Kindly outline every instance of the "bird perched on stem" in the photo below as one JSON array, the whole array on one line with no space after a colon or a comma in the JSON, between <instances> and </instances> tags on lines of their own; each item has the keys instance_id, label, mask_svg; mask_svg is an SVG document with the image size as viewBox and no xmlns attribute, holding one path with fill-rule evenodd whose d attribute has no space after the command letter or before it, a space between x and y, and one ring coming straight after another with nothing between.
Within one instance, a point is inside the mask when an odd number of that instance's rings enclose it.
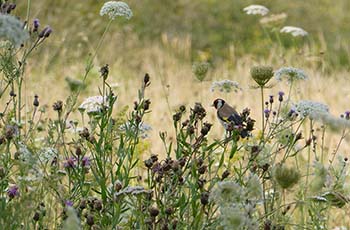
<instances>
[{"instance_id":1,"label":"bird perched on stem","mask_svg":"<svg viewBox=\"0 0 350 230\"><path fill-rule=\"evenodd\" d=\"M225 100L221 99L216 99L213 103L213 108L214 106L217 111L217 116L220 122L224 127L226 131L230 132L236 127L243 127L243 119L235 109L225 102ZM247 136L248 135L247 131L243 130L244 131L240 132L240 136L243 138Z\"/></svg>"}]
</instances>

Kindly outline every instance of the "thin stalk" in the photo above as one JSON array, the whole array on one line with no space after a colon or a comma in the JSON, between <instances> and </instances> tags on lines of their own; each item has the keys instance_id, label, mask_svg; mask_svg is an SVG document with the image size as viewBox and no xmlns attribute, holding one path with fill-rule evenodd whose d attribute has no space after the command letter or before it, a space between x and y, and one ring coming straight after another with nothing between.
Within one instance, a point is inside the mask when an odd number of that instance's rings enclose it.
<instances>
[{"instance_id":1,"label":"thin stalk","mask_svg":"<svg viewBox=\"0 0 350 230\"><path fill-rule=\"evenodd\" d=\"M262 135L261 139L263 142L264 138L264 131L265 127L264 116L264 88L262 87L260 87L261 91L261 102L262 118Z\"/></svg>"}]
</instances>

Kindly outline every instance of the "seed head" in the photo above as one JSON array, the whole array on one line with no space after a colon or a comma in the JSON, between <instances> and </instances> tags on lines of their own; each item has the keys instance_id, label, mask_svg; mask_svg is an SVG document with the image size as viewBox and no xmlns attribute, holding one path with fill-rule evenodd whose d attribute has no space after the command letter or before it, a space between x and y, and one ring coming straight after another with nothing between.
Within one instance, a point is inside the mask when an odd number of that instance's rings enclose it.
<instances>
[{"instance_id":1,"label":"seed head","mask_svg":"<svg viewBox=\"0 0 350 230\"><path fill-rule=\"evenodd\" d=\"M270 80L273 76L273 68L269 66L255 66L257 67L252 67L250 72L253 79L260 87L264 87Z\"/></svg>"},{"instance_id":2,"label":"seed head","mask_svg":"<svg viewBox=\"0 0 350 230\"><path fill-rule=\"evenodd\" d=\"M63 102L59 100L60 101L55 102L53 105L53 110L58 112L62 112L63 104Z\"/></svg>"}]
</instances>

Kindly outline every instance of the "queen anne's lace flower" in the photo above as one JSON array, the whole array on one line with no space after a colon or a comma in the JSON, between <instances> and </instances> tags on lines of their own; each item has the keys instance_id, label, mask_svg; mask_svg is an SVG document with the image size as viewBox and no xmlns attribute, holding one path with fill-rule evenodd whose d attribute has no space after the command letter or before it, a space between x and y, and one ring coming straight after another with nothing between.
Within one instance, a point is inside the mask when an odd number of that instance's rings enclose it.
<instances>
[{"instance_id":1,"label":"queen anne's lace flower","mask_svg":"<svg viewBox=\"0 0 350 230\"><path fill-rule=\"evenodd\" d=\"M299 113L301 117L305 117L309 116L311 118L317 118L324 115L324 114L328 114L329 110L328 106L324 104L317 102L306 100L302 100L298 103L296 104L294 110L298 112Z\"/></svg>"},{"instance_id":2,"label":"queen anne's lace flower","mask_svg":"<svg viewBox=\"0 0 350 230\"><path fill-rule=\"evenodd\" d=\"M220 81L214 81L211 86L210 90L213 92L217 89L221 92L223 92L228 93L232 91L237 92L241 89L238 82L233 81L229 80L222 80Z\"/></svg>"},{"instance_id":3,"label":"queen anne's lace flower","mask_svg":"<svg viewBox=\"0 0 350 230\"><path fill-rule=\"evenodd\" d=\"M29 34L28 31L24 30L23 27L23 23L15 17L10 15L2 14L0 14L0 39L9 41L16 47L20 46L22 44L29 38Z\"/></svg>"},{"instance_id":4,"label":"queen anne's lace flower","mask_svg":"<svg viewBox=\"0 0 350 230\"><path fill-rule=\"evenodd\" d=\"M289 82L296 80L304 80L308 79L308 78L304 71L300 69L292 67L283 67L279 69L274 73L276 80L281 81L282 81L283 77L285 76Z\"/></svg>"},{"instance_id":5,"label":"queen anne's lace flower","mask_svg":"<svg viewBox=\"0 0 350 230\"><path fill-rule=\"evenodd\" d=\"M252 15L263 15L263 16L267 14L269 11L269 9L264 6L260 5L251 5L249 6L244 8L243 11L247 13L245 14Z\"/></svg>"},{"instance_id":6,"label":"queen anne's lace flower","mask_svg":"<svg viewBox=\"0 0 350 230\"><path fill-rule=\"evenodd\" d=\"M107 106L107 97L99 96L91 96L93 97L89 97L83 101L83 102L78 108L79 110L83 112L85 111L89 114L92 114L99 113L102 111L104 102L104 106Z\"/></svg>"},{"instance_id":7,"label":"queen anne's lace flower","mask_svg":"<svg viewBox=\"0 0 350 230\"><path fill-rule=\"evenodd\" d=\"M300 36L307 36L308 34L308 32L307 32L301 28L292 26L287 26L283 27L280 31L282 33L289 33L293 36L295 37Z\"/></svg>"},{"instance_id":8,"label":"queen anne's lace flower","mask_svg":"<svg viewBox=\"0 0 350 230\"><path fill-rule=\"evenodd\" d=\"M127 3L120 1L107 1L102 7L100 11L100 14L101 16L108 15L108 17L112 20L113 20L118 16L125 17L126 19L130 19L133 15L133 14Z\"/></svg>"}]
</instances>

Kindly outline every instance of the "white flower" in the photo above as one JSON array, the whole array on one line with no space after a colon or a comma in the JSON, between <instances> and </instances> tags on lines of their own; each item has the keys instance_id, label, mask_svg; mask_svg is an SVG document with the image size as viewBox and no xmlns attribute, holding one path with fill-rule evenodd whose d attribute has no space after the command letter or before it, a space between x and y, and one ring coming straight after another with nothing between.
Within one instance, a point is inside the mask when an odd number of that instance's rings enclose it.
<instances>
[{"instance_id":1,"label":"white flower","mask_svg":"<svg viewBox=\"0 0 350 230\"><path fill-rule=\"evenodd\" d=\"M89 114L92 114L99 113L102 111L103 107L103 102L106 107L108 105L107 101L107 97L97 96L91 96L93 97L89 97L83 101L83 102L78 108L79 110L83 112L85 111Z\"/></svg>"},{"instance_id":2,"label":"white flower","mask_svg":"<svg viewBox=\"0 0 350 230\"><path fill-rule=\"evenodd\" d=\"M252 15L262 15L262 16L266 15L269 11L269 9L264 6L260 5L251 5L249 6L244 8L243 11L247 13L245 14Z\"/></svg>"},{"instance_id":3,"label":"white flower","mask_svg":"<svg viewBox=\"0 0 350 230\"><path fill-rule=\"evenodd\" d=\"M221 215L222 220L223 218L223 222L221 222L221 224L224 228L225 229L229 230L234 229L242 229L242 227L246 224L247 220L245 213L237 207L227 207L223 209L220 209Z\"/></svg>"},{"instance_id":4,"label":"white flower","mask_svg":"<svg viewBox=\"0 0 350 230\"><path fill-rule=\"evenodd\" d=\"M112 20L113 20L118 16L125 17L126 19L130 19L133 15L133 14L127 3L120 1L107 1L102 7L100 11L100 14L101 16L108 15L108 17Z\"/></svg>"},{"instance_id":5,"label":"white flower","mask_svg":"<svg viewBox=\"0 0 350 230\"><path fill-rule=\"evenodd\" d=\"M284 75L285 77L286 75L288 82L292 82L294 80L304 80L308 79L308 78L304 71L301 69L296 68L292 67L283 67L279 69L274 73L276 80L281 81L282 81Z\"/></svg>"},{"instance_id":6,"label":"white flower","mask_svg":"<svg viewBox=\"0 0 350 230\"><path fill-rule=\"evenodd\" d=\"M238 82L233 81L225 79L225 80L218 81L214 81L211 86L210 90L213 92L217 89L221 92L223 92L228 93L232 91L237 92L240 90L242 90L240 87Z\"/></svg>"},{"instance_id":7,"label":"white flower","mask_svg":"<svg viewBox=\"0 0 350 230\"><path fill-rule=\"evenodd\" d=\"M324 104L317 102L306 100L300 100L299 103L295 105L293 109L300 114L301 117L306 117L308 116L313 119L317 119L321 117L325 114L328 114L329 110L328 106Z\"/></svg>"},{"instance_id":8,"label":"white flower","mask_svg":"<svg viewBox=\"0 0 350 230\"><path fill-rule=\"evenodd\" d=\"M152 127L149 125L145 123L140 123L138 129L138 133L141 138L144 139L148 138L148 132L152 130ZM131 123L127 122L119 127L119 130L124 131L128 130L134 132L135 132L135 127L129 124Z\"/></svg>"},{"instance_id":9,"label":"white flower","mask_svg":"<svg viewBox=\"0 0 350 230\"><path fill-rule=\"evenodd\" d=\"M2 14L0 14L0 39L4 40L8 40L16 47L20 46L22 44L29 38L29 34L28 31L24 30L23 25L23 23L15 17L10 15Z\"/></svg>"},{"instance_id":10,"label":"white flower","mask_svg":"<svg viewBox=\"0 0 350 230\"><path fill-rule=\"evenodd\" d=\"M264 17L260 19L260 23L264 25L275 24L283 22L287 17L287 14L285 13L282 13L278 14L273 14L269 16Z\"/></svg>"},{"instance_id":11,"label":"white flower","mask_svg":"<svg viewBox=\"0 0 350 230\"><path fill-rule=\"evenodd\" d=\"M48 147L45 147L41 149L38 154L39 154L39 161L43 163L51 162L54 158L58 156L58 151L56 149Z\"/></svg>"},{"instance_id":12,"label":"white flower","mask_svg":"<svg viewBox=\"0 0 350 230\"><path fill-rule=\"evenodd\" d=\"M80 223L80 219L78 217L77 213L73 207L69 206L67 206L66 209L66 213L67 217L64 222L63 225L63 230L77 230L81 229Z\"/></svg>"},{"instance_id":13,"label":"white flower","mask_svg":"<svg viewBox=\"0 0 350 230\"><path fill-rule=\"evenodd\" d=\"M347 230L347 227L343 226L338 226L334 228L332 229L334 230Z\"/></svg>"},{"instance_id":14,"label":"white flower","mask_svg":"<svg viewBox=\"0 0 350 230\"><path fill-rule=\"evenodd\" d=\"M283 27L280 31L282 33L288 33L293 34L291 35L295 37L300 36L304 36L308 35L308 32L307 32L301 28L292 26L287 26Z\"/></svg>"},{"instance_id":15,"label":"white flower","mask_svg":"<svg viewBox=\"0 0 350 230\"><path fill-rule=\"evenodd\" d=\"M258 176L256 174L252 174L249 178L246 185L246 189L250 198L261 198L263 189L262 190L262 186Z\"/></svg>"},{"instance_id":16,"label":"white flower","mask_svg":"<svg viewBox=\"0 0 350 230\"><path fill-rule=\"evenodd\" d=\"M228 204L236 203L242 199L243 193L241 186L236 183L232 181L223 181L217 183L217 187L213 189L211 193L210 194L210 199L213 201L218 204L225 205L230 205Z\"/></svg>"}]
</instances>

